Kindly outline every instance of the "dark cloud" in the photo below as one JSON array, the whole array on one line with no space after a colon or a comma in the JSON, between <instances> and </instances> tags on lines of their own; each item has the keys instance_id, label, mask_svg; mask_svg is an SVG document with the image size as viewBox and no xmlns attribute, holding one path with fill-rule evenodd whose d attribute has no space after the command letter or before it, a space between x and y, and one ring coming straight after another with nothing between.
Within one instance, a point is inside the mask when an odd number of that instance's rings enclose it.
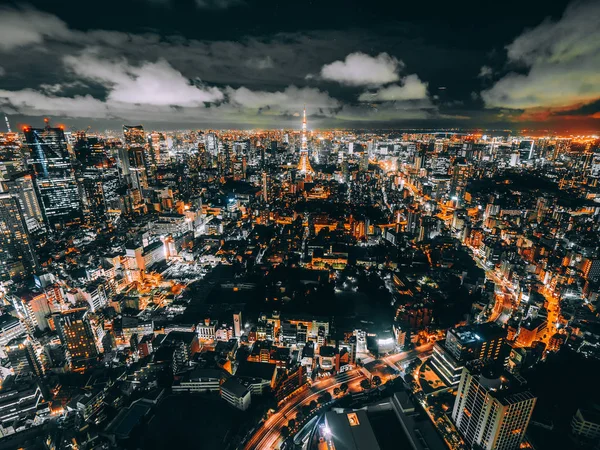
<instances>
[{"instance_id":1,"label":"dark cloud","mask_svg":"<svg viewBox=\"0 0 600 450\"><path fill-rule=\"evenodd\" d=\"M208 9L226 9L239 6L245 5L245 2L242 0L195 0L196 4L199 8Z\"/></svg>"},{"instance_id":2,"label":"dark cloud","mask_svg":"<svg viewBox=\"0 0 600 450\"><path fill-rule=\"evenodd\" d=\"M583 36L586 32L598 43L597 32L583 16L596 14L590 3L572 6L560 17L564 5L534 1L520 6L520 16L496 14L494 22L476 20L472 9L441 4L435 7L414 3L393 6L390 2L341 0L299 5L272 0L107 0L95 9L95 14L82 14L80 8L65 7L71 0L56 3L31 0L38 9L31 7L4 8L0 13L0 55L5 73L0 80L0 109L25 118L46 115L68 117L72 123L135 120L175 127L184 125L209 126L276 127L296 125L298 112L306 102L313 126L499 126L521 118L525 98L543 104L552 94L530 93L533 84L548 82L539 73L544 71L561 78L571 100L577 92L583 103L594 100L594 52L598 49ZM500 50L508 41L507 66ZM575 79L586 80L583 88L572 87ZM517 5L516 0L507 0L506 11ZM562 44L548 44L551 34ZM553 17L539 26L544 13ZM582 32L571 30L583 20ZM522 33L524 26L535 27Z\"/></svg>"},{"instance_id":3,"label":"dark cloud","mask_svg":"<svg viewBox=\"0 0 600 450\"><path fill-rule=\"evenodd\" d=\"M511 72L503 76L490 88L481 93L487 107L496 107L526 110L537 108L554 109L566 108L600 100L600 2L575 2L568 7L561 18L556 21L546 19L536 27L526 31L515 39L507 48L509 62L522 65L528 68L526 73Z\"/></svg>"}]
</instances>

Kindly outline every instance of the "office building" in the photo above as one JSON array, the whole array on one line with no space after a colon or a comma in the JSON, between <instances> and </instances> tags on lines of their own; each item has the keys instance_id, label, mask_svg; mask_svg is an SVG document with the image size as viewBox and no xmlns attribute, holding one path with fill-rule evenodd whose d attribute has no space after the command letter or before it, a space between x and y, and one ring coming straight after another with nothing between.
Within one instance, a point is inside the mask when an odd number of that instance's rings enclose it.
<instances>
[{"instance_id":1,"label":"office building","mask_svg":"<svg viewBox=\"0 0 600 450\"><path fill-rule=\"evenodd\" d=\"M340 413L333 411L326 412L324 417L325 427L324 426L325 434L324 439L328 449L366 450L377 450L381 448L378 442L366 412L361 410Z\"/></svg>"},{"instance_id":2,"label":"office building","mask_svg":"<svg viewBox=\"0 0 600 450\"><path fill-rule=\"evenodd\" d=\"M572 432L576 437L591 441L600 439L600 406L594 404L584 408L578 408L571 422L571 428Z\"/></svg>"},{"instance_id":3,"label":"office building","mask_svg":"<svg viewBox=\"0 0 600 450\"><path fill-rule=\"evenodd\" d=\"M24 336L26 334L26 330L21 321L15 317L11 315L7 314L0 315L0 357L5 359L6 355L5 350L5 346L11 341L16 338Z\"/></svg>"},{"instance_id":4,"label":"office building","mask_svg":"<svg viewBox=\"0 0 600 450\"><path fill-rule=\"evenodd\" d=\"M148 172L149 166L145 150L140 147L132 147L128 149L128 168L130 181L133 188L140 190L148 188Z\"/></svg>"},{"instance_id":5,"label":"office building","mask_svg":"<svg viewBox=\"0 0 600 450\"><path fill-rule=\"evenodd\" d=\"M45 227L42 210L37 197L32 176L26 173L20 173L15 175L5 182L9 193L17 200L27 228L30 233L36 232L44 229Z\"/></svg>"},{"instance_id":6,"label":"office building","mask_svg":"<svg viewBox=\"0 0 600 450\"><path fill-rule=\"evenodd\" d=\"M44 330L48 329L48 318L51 314L51 311L47 295L43 292L29 292L21 296L21 306L25 316L30 326Z\"/></svg>"},{"instance_id":7,"label":"office building","mask_svg":"<svg viewBox=\"0 0 600 450\"><path fill-rule=\"evenodd\" d=\"M34 175L34 183L44 219L50 228L55 229L81 223L83 214L80 194L67 146L67 142L63 130L59 128L47 127L43 129L26 128L24 132L29 153L28 164Z\"/></svg>"},{"instance_id":8,"label":"office building","mask_svg":"<svg viewBox=\"0 0 600 450\"><path fill-rule=\"evenodd\" d=\"M452 418L459 432L470 446L478 446L485 450L511 450L519 448L523 440L537 399L526 387L525 380L517 376L488 367L478 369L463 369L452 413Z\"/></svg>"},{"instance_id":9,"label":"office building","mask_svg":"<svg viewBox=\"0 0 600 450\"><path fill-rule=\"evenodd\" d=\"M24 277L32 274L36 271L37 265L37 259L31 244L23 216L19 207L18 202L11 194L5 193L0 193L0 279L7 280L17 276Z\"/></svg>"},{"instance_id":10,"label":"office building","mask_svg":"<svg viewBox=\"0 0 600 450\"><path fill-rule=\"evenodd\" d=\"M43 369L41 364L36 355L35 350L29 338L27 337L21 337L11 340L6 346L5 350L11 365L11 367L15 376L33 374L39 377L43 376Z\"/></svg>"},{"instance_id":11,"label":"office building","mask_svg":"<svg viewBox=\"0 0 600 450\"><path fill-rule=\"evenodd\" d=\"M132 126L124 125L123 130L125 145L128 152L129 162L129 168L131 175L133 186L140 190L148 187L148 178L153 176L156 163L155 154L148 142L143 126L139 125Z\"/></svg>"},{"instance_id":12,"label":"office building","mask_svg":"<svg viewBox=\"0 0 600 450\"><path fill-rule=\"evenodd\" d=\"M238 380L234 377L230 378L221 385L221 397L230 404L236 408L244 411L249 408L251 401L251 394L248 388L245 386Z\"/></svg>"},{"instance_id":13,"label":"office building","mask_svg":"<svg viewBox=\"0 0 600 450\"><path fill-rule=\"evenodd\" d=\"M447 385L454 386L458 384L465 364L475 361L497 362L501 366L509 348L506 344L506 330L493 323L484 323L486 324L459 327L448 330L445 340L437 341L434 346L431 364L433 369Z\"/></svg>"},{"instance_id":14,"label":"office building","mask_svg":"<svg viewBox=\"0 0 600 450\"><path fill-rule=\"evenodd\" d=\"M66 347L69 355L73 371L85 371L85 369L94 363L98 355L98 351L95 340L91 324L88 317L88 312L82 310L54 316L54 322L62 344Z\"/></svg>"},{"instance_id":15,"label":"office building","mask_svg":"<svg viewBox=\"0 0 600 450\"><path fill-rule=\"evenodd\" d=\"M591 259L586 259L583 264L582 270L585 279L590 281L597 282L600 278L600 259L596 258Z\"/></svg>"},{"instance_id":16,"label":"office building","mask_svg":"<svg viewBox=\"0 0 600 450\"><path fill-rule=\"evenodd\" d=\"M5 381L0 390L0 424L7 426L15 420L18 419L30 418L36 415L39 404L44 401L40 387L34 382L29 382L21 383L12 378L11 380Z\"/></svg>"},{"instance_id":17,"label":"office building","mask_svg":"<svg viewBox=\"0 0 600 450\"><path fill-rule=\"evenodd\" d=\"M184 375L176 381L172 387L172 392L193 392L202 393L219 391L222 383L230 376L224 369L217 369L197 367L190 372Z\"/></svg>"}]
</instances>

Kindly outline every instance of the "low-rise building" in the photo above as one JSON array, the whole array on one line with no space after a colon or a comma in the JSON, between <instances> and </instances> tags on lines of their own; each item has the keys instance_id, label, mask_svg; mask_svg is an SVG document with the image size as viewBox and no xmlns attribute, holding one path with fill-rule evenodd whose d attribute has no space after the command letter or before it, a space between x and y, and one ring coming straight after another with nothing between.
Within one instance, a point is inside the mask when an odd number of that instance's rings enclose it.
<instances>
[{"instance_id":1,"label":"low-rise building","mask_svg":"<svg viewBox=\"0 0 600 450\"><path fill-rule=\"evenodd\" d=\"M592 407L586 408L579 408L573 417L571 424L572 433L579 438L582 438L588 440L598 440L600 437L600 406L594 404Z\"/></svg>"},{"instance_id":2,"label":"low-rise building","mask_svg":"<svg viewBox=\"0 0 600 450\"><path fill-rule=\"evenodd\" d=\"M39 404L44 400L40 387L34 382L17 382L13 379L5 381L0 392L0 423L5 423L17 419L29 417L35 415Z\"/></svg>"},{"instance_id":3,"label":"low-rise building","mask_svg":"<svg viewBox=\"0 0 600 450\"><path fill-rule=\"evenodd\" d=\"M236 408L244 411L248 409L251 403L251 395L250 390L234 377L232 377L221 385L221 397L230 404Z\"/></svg>"},{"instance_id":4,"label":"low-rise building","mask_svg":"<svg viewBox=\"0 0 600 450\"><path fill-rule=\"evenodd\" d=\"M227 380L229 376L226 371L221 369L197 368L185 375L179 380L175 381L172 387L173 392L193 392L197 393L206 392L212 392L219 391L223 383Z\"/></svg>"}]
</instances>

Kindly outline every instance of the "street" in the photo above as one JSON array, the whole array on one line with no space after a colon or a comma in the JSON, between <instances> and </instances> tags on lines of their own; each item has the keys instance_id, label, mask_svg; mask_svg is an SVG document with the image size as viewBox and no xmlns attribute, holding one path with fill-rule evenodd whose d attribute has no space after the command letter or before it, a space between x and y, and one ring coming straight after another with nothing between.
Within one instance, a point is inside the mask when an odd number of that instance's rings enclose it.
<instances>
[{"instance_id":1,"label":"street","mask_svg":"<svg viewBox=\"0 0 600 450\"><path fill-rule=\"evenodd\" d=\"M397 362L404 361L430 355L433 347L434 343L428 343L412 350L386 356L368 364L369 370L364 367L335 375L335 376L317 381L308 389L289 399L282 407L266 420L245 445L245 450L258 449L276 449L281 443L280 429L291 419L295 417L301 407L316 399L325 392L333 394L333 390L343 383L347 383L349 387L348 393L355 393L363 390L360 385L361 381L376 375L381 377L383 384L396 376L390 375L389 371L392 367L398 371Z\"/></svg>"}]
</instances>

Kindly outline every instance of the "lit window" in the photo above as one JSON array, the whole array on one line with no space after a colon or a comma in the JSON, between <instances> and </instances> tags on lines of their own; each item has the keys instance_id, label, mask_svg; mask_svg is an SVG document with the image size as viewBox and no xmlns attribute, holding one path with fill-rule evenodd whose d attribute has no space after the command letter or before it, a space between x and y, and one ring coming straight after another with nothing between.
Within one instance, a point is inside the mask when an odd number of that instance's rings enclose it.
<instances>
[{"instance_id":1,"label":"lit window","mask_svg":"<svg viewBox=\"0 0 600 450\"><path fill-rule=\"evenodd\" d=\"M360 425L360 423L356 414L357 413L349 413L347 415L350 426L356 426Z\"/></svg>"}]
</instances>

